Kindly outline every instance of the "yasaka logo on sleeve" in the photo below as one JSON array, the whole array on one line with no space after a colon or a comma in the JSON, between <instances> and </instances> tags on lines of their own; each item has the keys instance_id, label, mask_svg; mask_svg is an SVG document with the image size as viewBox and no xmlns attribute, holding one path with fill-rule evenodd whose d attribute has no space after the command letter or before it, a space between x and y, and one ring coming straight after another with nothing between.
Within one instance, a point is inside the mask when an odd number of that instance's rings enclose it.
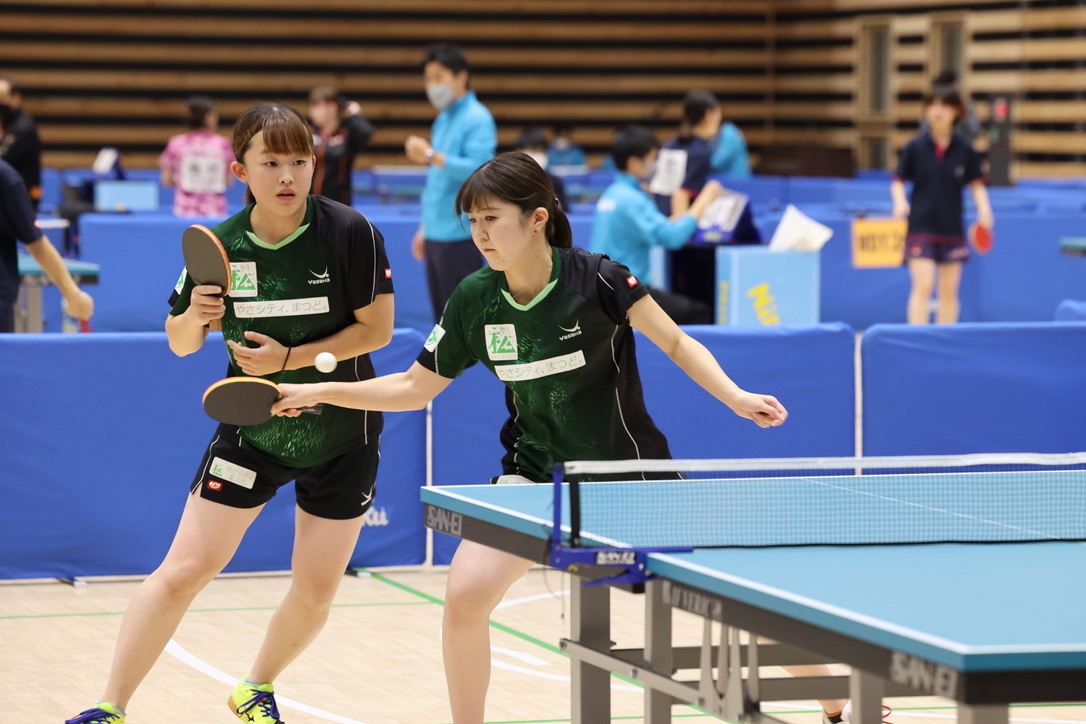
<instances>
[{"instance_id":1,"label":"yasaka logo on sleeve","mask_svg":"<svg viewBox=\"0 0 1086 724\"><path fill-rule=\"evenodd\" d=\"M386 268L384 271L384 276L387 280L392 278L392 272L391 268Z\"/></svg>"},{"instance_id":2,"label":"yasaka logo on sleeve","mask_svg":"<svg viewBox=\"0 0 1086 724\"><path fill-rule=\"evenodd\" d=\"M638 279L632 274L626 278L626 282L628 287L632 288L638 285L639 283Z\"/></svg>"}]
</instances>

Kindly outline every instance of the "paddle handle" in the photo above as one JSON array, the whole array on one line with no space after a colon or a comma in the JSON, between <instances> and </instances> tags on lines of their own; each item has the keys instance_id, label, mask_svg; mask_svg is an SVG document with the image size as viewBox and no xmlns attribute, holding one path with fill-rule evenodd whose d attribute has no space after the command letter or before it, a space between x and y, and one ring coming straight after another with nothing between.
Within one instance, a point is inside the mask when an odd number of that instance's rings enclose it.
<instances>
[{"instance_id":1,"label":"paddle handle","mask_svg":"<svg viewBox=\"0 0 1086 724\"><path fill-rule=\"evenodd\" d=\"M222 319L214 319L209 321L209 329L212 331L222 331Z\"/></svg>"}]
</instances>

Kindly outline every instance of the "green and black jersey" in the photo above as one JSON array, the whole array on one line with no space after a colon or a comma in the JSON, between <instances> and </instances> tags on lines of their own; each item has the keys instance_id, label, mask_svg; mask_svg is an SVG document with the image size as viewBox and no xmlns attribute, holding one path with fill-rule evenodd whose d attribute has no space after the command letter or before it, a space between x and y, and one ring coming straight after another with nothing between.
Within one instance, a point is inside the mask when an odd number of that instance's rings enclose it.
<instances>
[{"instance_id":1,"label":"green and black jersey","mask_svg":"<svg viewBox=\"0 0 1086 724\"><path fill-rule=\"evenodd\" d=\"M224 338L246 345L245 331L256 331L290 347L328 337L355 322L354 311L370 304L377 295L393 293L391 273L380 232L360 212L327 198L310 195L304 220L295 234L274 246L261 241L252 232L249 206L212 229L225 247L232 269L232 286L222 323ZM380 413L325 406L321 415L306 414L295 418L273 418L264 424L241 428L242 444L258 450L279 463L295 467L309 467L366 444L368 437L380 435L383 421ZM266 376L274 382L307 383L322 381L356 381L375 377L368 354L341 361L333 373L319 373L313 366ZM183 272L170 299L172 315L182 314L189 306L193 281ZM244 375L231 358L229 376Z\"/></svg>"},{"instance_id":2,"label":"green and black jersey","mask_svg":"<svg viewBox=\"0 0 1086 724\"><path fill-rule=\"evenodd\" d=\"M646 410L636 362L634 336L626 315L631 305L647 294L647 288L624 267L602 255L576 249L554 249L551 282L528 306L517 304L509 293L504 274L486 267L466 278L452 294L441 320L431 333L417 362L445 378L454 378L479 360L506 384L510 417L500 433L504 447L503 472L539 481L550 480L553 463L573 460L670 459L667 443Z\"/></svg>"}]
</instances>

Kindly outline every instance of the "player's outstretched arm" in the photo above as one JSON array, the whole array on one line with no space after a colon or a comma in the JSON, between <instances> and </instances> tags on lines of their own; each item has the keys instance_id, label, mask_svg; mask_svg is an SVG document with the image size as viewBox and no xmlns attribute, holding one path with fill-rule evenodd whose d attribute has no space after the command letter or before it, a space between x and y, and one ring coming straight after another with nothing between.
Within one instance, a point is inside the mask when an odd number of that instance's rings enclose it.
<instances>
[{"instance_id":1,"label":"player's outstretched arm","mask_svg":"<svg viewBox=\"0 0 1086 724\"><path fill-rule=\"evenodd\" d=\"M707 348L676 325L651 297L645 296L631 307L628 314L632 326L642 332L694 381L740 416L751 420L763 428L781 425L787 418L788 412L774 396L744 391L730 379Z\"/></svg>"},{"instance_id":2,"label":"player's outstretched arm","mask_svg":"<svg viewBox=\"0 0 1086 724\"><path fill-rule=\"evenodd\" d=\"M327 404L348 408L390 412L422 409L439 394L452 380L441 376L423 367L416 362L407 371L357 382L327 382L301 385L280 384L281 398L271 407L274 415L294 417L300 414L300 409L320 404Z\"/></svg>"}]
</instances>

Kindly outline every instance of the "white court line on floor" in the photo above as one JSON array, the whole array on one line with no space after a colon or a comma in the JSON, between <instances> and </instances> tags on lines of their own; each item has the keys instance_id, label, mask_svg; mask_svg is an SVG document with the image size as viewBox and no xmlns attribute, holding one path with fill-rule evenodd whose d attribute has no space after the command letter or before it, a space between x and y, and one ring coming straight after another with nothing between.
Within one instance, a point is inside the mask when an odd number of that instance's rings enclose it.
<instances>
[{"instance_id":1,"label":"white court line on floor","mask_svg":"<svg viewBox=\"0 0 1086 724\"><path fill-rule=\"evenodd\" d=\"M556 598L568 596L569 590L562 590L529 596L521 598L504 601L494 608L497 610L523 604L530 603L551 598Z\"/></svg>"},{"instance_id":2,"label":"white court line on floor","mask_svg":"<svg viewBox=\"0 0 1086 724\"><path fill-rule=\"evenodd\" d=\"M920 708L910 707L910 710L894 709L888 714L884 712L885 717L892 720L901 717L909 717L956 720L960 717L955 713L934 712ZM788 709L807 710L812 708L812 702L763 702L767 714L781 713L788 713ZM1016 717L1012 716L1009 721L1031 724L1082 724L1083 719L1049 719ZM782 711L776 711L773 707L780 707ZM1012 707L1011 714L1016 710ZM1044 706L1042 703L1035 706ZM943 709L943 704L938 707Z\"/></svg>"},{"instance_id":3,"label":"white court line on floor","mask_svg":"<svg viewBox=\"0 0 1086 724\"><path fill-rule=\"evenodd\" d=\"M238 679L212 666L189 652L171 639L167 645L165 651L184 663L198 671L214 679L233 687ZM366 724L359 721L328 712L276 694L275 698L279 707L294 709L338 724Z\"/></svg>"}]
</instances>

